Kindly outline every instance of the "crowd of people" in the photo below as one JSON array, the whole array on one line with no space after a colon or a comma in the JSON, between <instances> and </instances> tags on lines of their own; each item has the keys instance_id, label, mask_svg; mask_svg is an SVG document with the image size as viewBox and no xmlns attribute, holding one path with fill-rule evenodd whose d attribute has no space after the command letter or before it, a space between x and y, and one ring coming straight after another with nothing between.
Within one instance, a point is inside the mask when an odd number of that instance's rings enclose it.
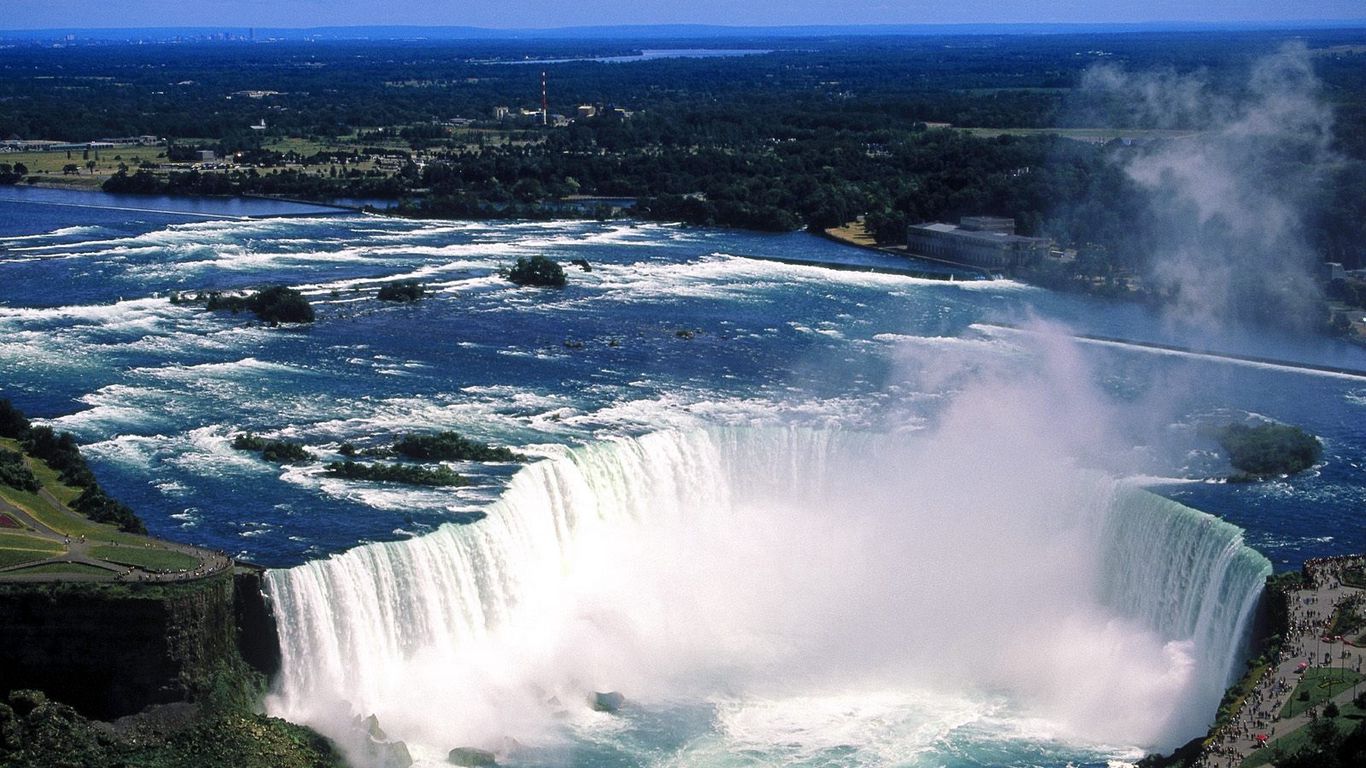
<instances>
[{"instance_id":1,"label":"crowd of people","mask_svg":"<svg viewBox=\"0 0 1366 768\"><path fill-rule=\"evenodd\" d=\"M1366 592L1343 584L1347 570L1361 568L1366 558L1354 556L1337 558L1317 558L1306 562L1303 571L1305 584L1302 588L1287 592L1287 630L1279 651L1251 691L1242 701L1238 711L1205 745L1196 764L1205 768L1237 766L1256 749L1264 748L1277 738L1278 726L1281 735L1297 729L1318 716L1323 702L1305 705L1302 709L1290 705L1301 674L1311 668L1336 666L1361 672L1364 651L1344 638L1329 635L1336 611L1361 607L1366 599Z\"/></svg>"}]
</instances>

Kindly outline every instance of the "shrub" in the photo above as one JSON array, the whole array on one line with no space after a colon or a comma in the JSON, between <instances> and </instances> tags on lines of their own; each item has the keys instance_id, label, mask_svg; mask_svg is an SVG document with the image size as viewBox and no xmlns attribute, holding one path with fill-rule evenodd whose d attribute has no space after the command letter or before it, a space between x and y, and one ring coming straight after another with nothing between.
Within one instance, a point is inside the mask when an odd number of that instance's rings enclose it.
<instances>
[{"instance_id":1,"label":"shrub","mask_svg":"<svg viewBox=\"0 0 1366 768\"><path fill-rule=\"evenodd\" d=\"M0 448L0 484L24 491L35 492L41 487L39 482L25 463L21 453Z\"/></svg>"},{"instance_id":2,"label":"shrub","mask_svg":"<svg viewBox=\"0 0 1366 768\"><path fill-rule=\"evenodd\" d=\"M8 398L2 398L0 402L0 437L23 439L26 435L30 427L30 423L21 411L15 408Z\"/></svg>"},{"instance_id":3,"label":"shrub","mask_svg":"<svg viewBox=\"0 0 1366 768\"><path fill-rule=\"evenodd\" d=\"M414 485L437 486L462 486L470 484L467 479L446 467L438 467L434 469L411 465L377 464L366 464L348 460L344 462L333 462L326 465L326 469L329 474L343 478L384 482L394 482Z\"/></svg>"},{"instance_id":4,"label":"shrub","mask_svg":"<svg viewBox=\"0 0 1366 768\"><path fill-rule=\"evenodd\" d=\"M508 279L520 286L535 286L562 287L567 283L563 268L556 262L544 256L537 255L527 259L520 256L515 265L507 274Z\"/></svg>"},{"instance_id":5,"label":"shrub","mask_svg":"<svg viewBox=\"0 0 1366 768\"><path fill-rule=\"evenodd\" d=\"M1253 426L1234 424L1223 428L1216 434L1220 444L1228 454L1232 465L1242 472L1258 477L1299 472L1312 466L1322 454L1322 446L1317 438L1297 427L1270 423Z\"/></svg>"},{"instance_id":6,"label":"shrub","mask_svg":"<svg viewBox=\"0 0 1366 768\"><path fill-rule=\"evenodd\" d=\"M432 435L405 435L393 445L393 451L398 454L419 461L518 461L525 458L504 447L496 447L468 439L455 432L447 431Z\"/></svg>"},{"instance_id":7,"label":"shrub","mask_svg":"<svg viewBox=\"0 0 1366 768\"><path fill-rule=\"evenodd\" d=\"M252 311L261 321L276 323L306 323L313 322L315 318L314 311L305 297L296 290L283 286L271 286L245 297L225 296L218 292L211 293L205 307L211 311L229 311L237 313L245 309Z\"/></svg>"},{"instance_id":8,"label":"shrub","mask_svg":"<svg viewBox=\"0 0 1366 768\"><path fill-rule=\"evenodd\" d=\"M415 280L410 280L386 284L379 289L377 297L383 301L406 303L416 302L425 296L425 288Z\"/></svg>"},{"instance_id":9,"label":"shrub","mask_svg":"<svg viewBox=\"0 0 1366 768\"><path fill-rule=\"evenodd\" d=\"M249 433L240 433L234 437L232 445L236 450L255 451L260 452L265 460L277 463L289 463L306 461L312 458L310 454L301 443L282 440L267 440Z\"/></svg>"}]
</instances>

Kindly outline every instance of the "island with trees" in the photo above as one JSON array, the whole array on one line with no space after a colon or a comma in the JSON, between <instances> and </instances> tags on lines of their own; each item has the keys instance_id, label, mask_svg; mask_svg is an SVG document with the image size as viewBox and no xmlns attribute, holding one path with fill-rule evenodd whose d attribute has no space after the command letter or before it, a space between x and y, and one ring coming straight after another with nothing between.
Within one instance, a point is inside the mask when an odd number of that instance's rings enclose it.
<instances>
[{"instance_id":1,"label":"island with trees","mask_svg":"<svg viewBox=\"0 0 1366 768\"><path fill-rule=\"evenodd\" d=\"M1243 481L1253 481L1276 476L1294 474L1312 467L1322 456L1322 445L1318 438L1298 427L1274 423L1263 423L1255 425L1232 424L1219 429L1216 434L1219 443L1228 456L1231 464L1240 473L1232 479Z\"/></svg>"}]
</instances>

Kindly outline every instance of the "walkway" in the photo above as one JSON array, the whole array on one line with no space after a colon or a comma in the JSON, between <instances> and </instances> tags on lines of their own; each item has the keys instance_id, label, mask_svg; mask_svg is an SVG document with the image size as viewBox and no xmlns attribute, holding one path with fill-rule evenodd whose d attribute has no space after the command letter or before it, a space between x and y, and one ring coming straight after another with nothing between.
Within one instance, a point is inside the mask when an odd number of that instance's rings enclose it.
<instances>
[{"instance_id":1,"label":"walkway","mask_svg":"<svg viewBox=\"0 0 1366 768\"><path fill-rule=\"evenodd\" d=\"M1304 568L1313 586L1289 593L1290 629L1278 663L1265 674L1231 723L1211 740L1197 765L1212 768L1233 768L1260 749L1274 748L1272 742L1308 725L1324 704L1283 719L1280 714L1290 701L1301 674L1300 666L1354 670L1360 672L1366 659L1366 650L1344 642L1327 642L1323 639L1332 623L1334 613L1346 600L1366 601L1366 590L1343 585L1340 579L1344 569L1366 562L1366 556L1310 560ZM1341 706L1353 699L1354 691L1366 689L1364 683L1359 689L1348 685L1330 700ZM1262 746L1257 734L1266 734L1270 746Z\"/></svg>"},{"instance_id":2,"label":"walkway","mask_svg":"<svg viewBox=\"0 0 1366 768\"><path fill-rule=\"evenodd\" d=\"M91 554L91 546L121 546L111 542L89 541L83 536L72 538L47 526L25 509L0 498L0 512L8 515L29 530L23 531L36 538L60 545L65 551L48 558L0 568L0 582L52 582L97 581L148 582L161 583L176 582L209 577L231 569L235 563L226 554L170 541L147 538L149 548L154 541L158 549L180 553L199 561L195 568L171 571L163 571L113 563ZM30 572L36 567L50 565L75 565L95 569L88 572L52 573ZM44 488L38 494L58 509L67 508Z\"/></svg>"}]
</instances>

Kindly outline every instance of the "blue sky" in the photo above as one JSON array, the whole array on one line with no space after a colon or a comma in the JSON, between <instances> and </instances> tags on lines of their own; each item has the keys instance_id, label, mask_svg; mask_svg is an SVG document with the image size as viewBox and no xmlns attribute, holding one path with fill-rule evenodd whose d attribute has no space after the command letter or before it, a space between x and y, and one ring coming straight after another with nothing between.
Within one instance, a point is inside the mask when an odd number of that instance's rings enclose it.
<instances>
[{"instance_id":1,"label":"blue sky","mask_svg":"<svg viewBox=\"0 0 1366 768\"><path fill-rule=\"evenodd\" d=\"M690 23L734 25L883 24L1067 22L1086 23L1176 21L1215 22L1264 22L1366 19L1366 0L1003 0L788 0L745 3L729 0L357 0L0 0L0 29L179 26L294 27L399 24L473 26L499 28L594 25Z\"/></svg>"}]
</instances>

